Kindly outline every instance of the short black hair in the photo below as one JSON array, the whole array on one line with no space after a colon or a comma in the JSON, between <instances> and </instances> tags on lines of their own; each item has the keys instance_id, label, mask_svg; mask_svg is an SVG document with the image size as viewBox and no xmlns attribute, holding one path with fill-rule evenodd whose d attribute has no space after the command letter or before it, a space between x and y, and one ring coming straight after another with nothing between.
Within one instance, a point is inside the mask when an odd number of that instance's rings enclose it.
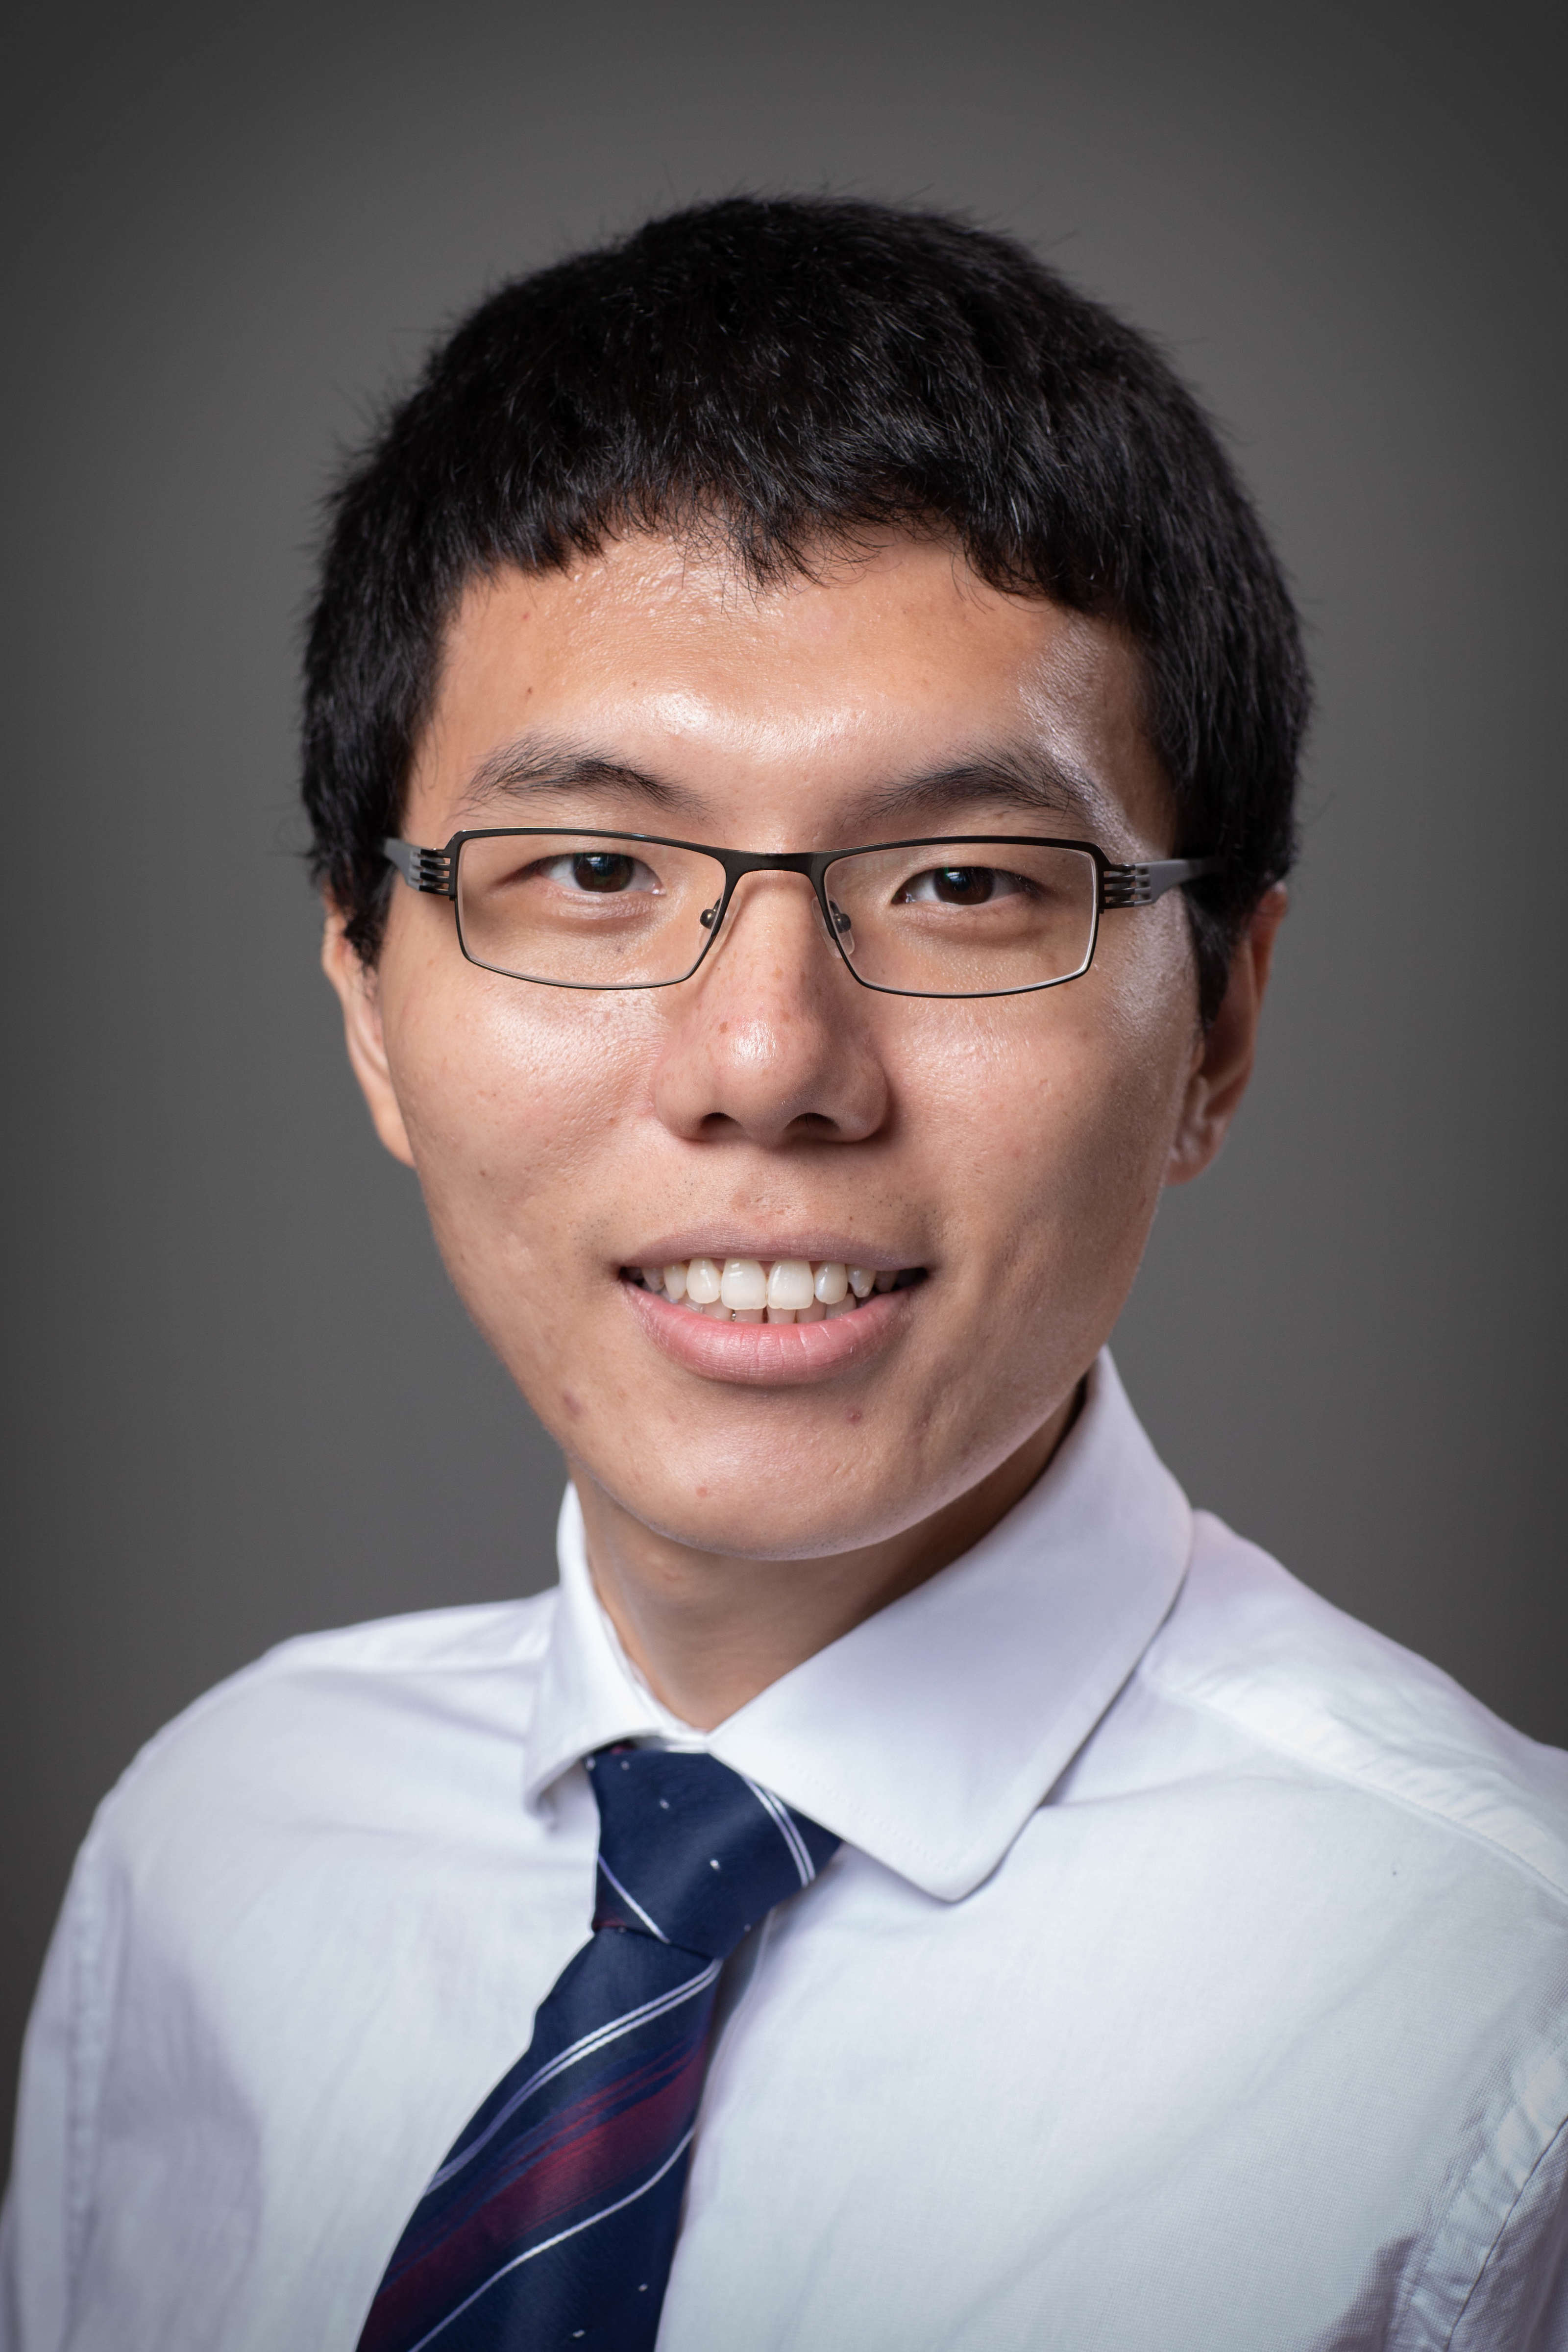
<instances>
[{"instance_id":1,"label":"short black hair","mask_svg":"<svg viewBox=\"0 0 1568 2352\"><path fill-rule=\"evenodd\" d=\"M447 336L334 490L306 656L304 786L316 874L346 915L349 940L367 961L378 951L391 877L379 844L395 831L411 756L430 701L445 627L465 587L497 565L560 569L629 530L713 534L758 583L812 568L825 546L886 527L948 531L985 580L1122 624L1141 648L1148 679L1151 731L1174 794L1178 854L1221 857L1224 870L1189 890L1204 1018L1218 1007L1237 929L1293 856L1293 792L1309 699L1299 623L1278 562L1211 424L1156 346L1008 238L941 214L844 198L736 196L654 219L628 236L502 286Z\"/></svg>"}]
</instances>

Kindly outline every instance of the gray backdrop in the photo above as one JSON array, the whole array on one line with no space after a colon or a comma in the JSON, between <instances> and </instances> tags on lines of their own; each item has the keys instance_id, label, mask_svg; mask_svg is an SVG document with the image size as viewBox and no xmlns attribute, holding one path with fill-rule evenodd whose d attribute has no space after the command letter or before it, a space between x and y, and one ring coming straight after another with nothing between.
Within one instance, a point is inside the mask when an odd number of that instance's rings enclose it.
<instances>
[{"instance_id":1,"label":"gray backdrop","mask_svg":"<svg viewBox=\"0 0 1568 2352\"><path fill-rule=\"evenodd\" d=\"M71 1853L98 1796L156 1726L216 1678L298 1629L534 1588L549 1577L559 1463L447 1296L411 1179L378 1152L343 1066L291 808L296 652L316 502L334 457L439 324L499 278L673 202L743 186L854 189L955 205L1016 232L1163 338L1228 426L1300 591L1321 685L1302 865L1255 1096L1218 1171L1166 1207L1118 1347L1136 1402L1187 1485L1333 1599L1430 1655L1536 1737L1567 1738L1556 1513L1560 879L1556 867L1563 592L1561 45L1549 7L989 5L610 6L319 5L58 8L8 38L5 679L11 1334L4 1769L5 1921L0 2047L10 2056Z\"/></svg>"}]
</instances>

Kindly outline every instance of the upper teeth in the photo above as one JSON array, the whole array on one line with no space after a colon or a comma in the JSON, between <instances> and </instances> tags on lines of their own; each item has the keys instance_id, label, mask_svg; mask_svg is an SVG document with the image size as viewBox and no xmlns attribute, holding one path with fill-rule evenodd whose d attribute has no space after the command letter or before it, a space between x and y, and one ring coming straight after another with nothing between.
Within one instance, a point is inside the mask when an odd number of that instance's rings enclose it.
<instances>
[{"instance_id":1,"label":"upper teeth","mask_svg":"<svg viewBox=\"0 0 1568 2352\"><path fill-rule=\"evenodd\" d=\"M700 1255L660 1267L640 1268L647 1287L718 1318L775 1322L815 1321L850 1312L874 1290L890 1291L899 1277L895 1271L881 1271L829 1261L816 1264L803 1259L783 1258L767 1263L754 1258L731 1258L721 1261Z\"/></svg>"}]
</instances>

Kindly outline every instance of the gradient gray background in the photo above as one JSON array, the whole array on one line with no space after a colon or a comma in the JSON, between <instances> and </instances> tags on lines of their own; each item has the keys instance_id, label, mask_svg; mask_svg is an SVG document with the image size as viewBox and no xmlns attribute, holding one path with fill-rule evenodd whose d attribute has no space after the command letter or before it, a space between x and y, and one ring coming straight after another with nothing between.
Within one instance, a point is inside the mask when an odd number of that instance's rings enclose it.
<instances>
[{"instance_id":1,"label":"gradient gray background","mask_svg":"<svg viewBox=\"0 0 1568 2352\"><path fill-rule=\"evenodd\" d=\"M299 1629L535 1588L550 1577L559 1463L448 1296L411 1178L379 1153L344 1067L292 815L294 670L316 503L333 457L441 322L498 278L676 201L745 186L851 189L958 205L1017 233L1162 337L1226 425L1300 589L1321 687L1302 863L1254 1097L1215 1173L1166 1206L1117 1346L1135 1401L1187 1486L1337 1601L1427 1654L1536 1737L1568 1739L1558 1528L1561 678L1563 644L1562 54L1555 7L985 6L311 7L57 8L8 47L5 626L8 1320L15 1343L4 1673L5 1940L0 2045L10 2058L69 1858L96 1800L152 1730L216 1678Z\"/></svg>"}]
</instances>

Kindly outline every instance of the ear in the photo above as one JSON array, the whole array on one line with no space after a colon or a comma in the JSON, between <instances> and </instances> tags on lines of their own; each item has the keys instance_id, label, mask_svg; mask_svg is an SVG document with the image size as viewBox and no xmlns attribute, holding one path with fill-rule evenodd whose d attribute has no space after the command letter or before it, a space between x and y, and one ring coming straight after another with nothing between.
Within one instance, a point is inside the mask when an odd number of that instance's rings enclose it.
<instances>
[{"instance_id":1,"label":"ear","mask_svg":"<svg viewBox=\"0 0 1568 2352\"><path fill-rule=\"evenodd\" d=\"M1252 1074L1262 1003L1269 975L1276 937L1289 903L1284 884L1276 884L1262 896L1233 952L1226 994L1213 1024L1198 1044L1165 1175L1166 1184L1184 1183L1205 1171L1215 1158Z\"/></svg>"},{"instance_id":2,"label":"ear","mask_svg":"<svg viewBox=\"0 0 1568 2352\"><path fill-rule=\"evenodd\" d=\"M377 975L374 967L365 965L347 940L342 911L329 899L322 942L321 965L342 1006L348 1057L362 1089L381 1142L396 1160L412 1168L415 1161L392 1078L384 1045Z\"/></svg>"}]
</instances>

